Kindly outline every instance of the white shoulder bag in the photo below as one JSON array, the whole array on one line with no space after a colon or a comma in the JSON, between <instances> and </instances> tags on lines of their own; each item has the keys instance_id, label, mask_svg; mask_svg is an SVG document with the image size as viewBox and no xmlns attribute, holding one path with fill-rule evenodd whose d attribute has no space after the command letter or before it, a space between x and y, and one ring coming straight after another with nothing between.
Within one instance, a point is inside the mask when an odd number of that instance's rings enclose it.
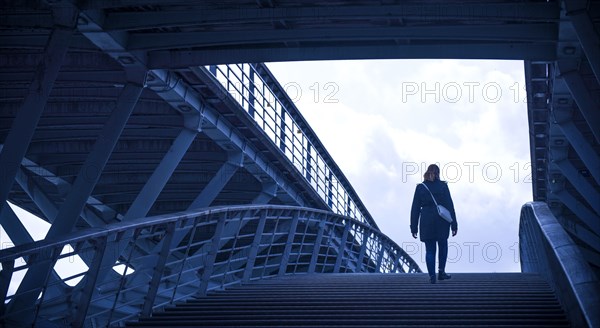
<instances>
[{"instance_id":1,"label":"white shoulder bag","mask_svg":"<svg viewBox=\"0 0 600 328\"><path fill-rule=\"evenodd\" d=\"M437 202L435 198L427 186L423 183L422 184L429 192L432 197L437 208L438 215L443 219L450 223L453 221L451 214L448 209L446 209L443 205L437 204Z\"/></svg>"}]
</instances>

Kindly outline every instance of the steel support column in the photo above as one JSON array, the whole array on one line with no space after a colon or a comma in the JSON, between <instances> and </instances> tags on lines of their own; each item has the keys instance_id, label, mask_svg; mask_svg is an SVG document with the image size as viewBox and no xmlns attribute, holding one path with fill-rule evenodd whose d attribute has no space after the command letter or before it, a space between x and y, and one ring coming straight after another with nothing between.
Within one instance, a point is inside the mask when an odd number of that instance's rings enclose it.
<instances>
[{"instance_id":1,"label":"steel support column","mask_svg":"<svg viewBox=\"0 0 600 328\"><path fill-rule=\"evenodd\" d=\"M7 198L22 160L26 152L40 118L69 46L74 29L77 13L76 9L69 6L55 8L53 12L57 25L51 33L45 48L45 53L37 67L34 79L31 84L22 106L13 122L10 130L4 142L4 146L0 155L0 165L2 172L0 179L0 211L6 204Z\"/></svg>"},{"instance_id":2,"label":"steel support column","mask_svg":"<svg viewBox=\"0 0 600 328\"><path fill-rule=\"evenodd\" d=\"M295 212L292 217L292 219L290 223L290 227L288 236L282 256L278 274L280 277L286 273L286 269L288 264L289 258L291 251L293 242L295 237L297 225L299 217L299 213Z\"/></svg>"}]
</instances>

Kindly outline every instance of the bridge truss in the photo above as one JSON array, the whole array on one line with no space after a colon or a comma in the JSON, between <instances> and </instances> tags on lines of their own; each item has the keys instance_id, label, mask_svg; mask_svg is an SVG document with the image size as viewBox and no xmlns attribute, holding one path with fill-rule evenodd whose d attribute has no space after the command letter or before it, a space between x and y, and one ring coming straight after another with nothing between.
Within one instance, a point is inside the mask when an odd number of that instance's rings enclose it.
<instances>
[{"instance_id":1,"label":"bridge truss","mask_svg":"<svg viewBox=\"0 0 600 328\"><path fill-rule=\"evenodd\" d=\"M17 248L2 251L2 275L15 271L13 250L22 250L29 269L11 302L2 309L5 317L21 308L81 289L70 287L52 268L60 255L51 251L50 261L41 261L29 250L38 248L5 200L36 214L52 225L45 240L60 243L73 233L116 226L147 218L215 206L267 204L328 210L376 230L377 226L354 190L263 62L287 60L390 58L464 58L525 60L530 126L534 200L546 201L567 231L575 238L589 263L600 268L599 105L600 50L598 33L599 7L596 1L401 2L337 1L335 6L326 1L182 1L140 0L40 1L15 1L1 8L0 59L2 90L0 128L2 179L0 185L0 222ZM130 247L135 235L111 245L113 252L99 260L90 252L81 252L88 267L126 266L128 249L143 258L169 259L161 238L166 234L168 224L156 230L157 240L146 239L143 246ZM99 292L87 277L80 282L87 300ZM2 290L6 299L10 286L3 278ZM44 297L36 302L41 287ZM111 272L124 282L124 275Z\"/></svg>"}]
</instances>

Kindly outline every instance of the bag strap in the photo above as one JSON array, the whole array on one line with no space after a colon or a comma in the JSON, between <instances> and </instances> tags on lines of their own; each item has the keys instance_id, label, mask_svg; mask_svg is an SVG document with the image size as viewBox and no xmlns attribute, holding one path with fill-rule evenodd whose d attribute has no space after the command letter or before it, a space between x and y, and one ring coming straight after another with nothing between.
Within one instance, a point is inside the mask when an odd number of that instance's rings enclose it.
<instances>
[{"instance_id":1,"label":"bag strap","mask_svg":"<svg viewBox=\"0 0 600 328\"><path fill-rule=\"evenodd\" d=\"M438 206L437 202L435 198L429 189L426 185L425 183L421 183L421 185L422 185L427 189L435 203L436 207Z\"/></svg>"}]
</instances>

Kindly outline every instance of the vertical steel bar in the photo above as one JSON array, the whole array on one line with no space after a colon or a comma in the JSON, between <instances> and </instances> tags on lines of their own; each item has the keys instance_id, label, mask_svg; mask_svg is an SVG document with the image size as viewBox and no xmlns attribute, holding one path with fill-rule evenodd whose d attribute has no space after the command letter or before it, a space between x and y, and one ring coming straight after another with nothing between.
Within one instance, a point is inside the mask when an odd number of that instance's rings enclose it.
<instances>
[{"instance_id":1,"label":"vertical steel bar","mask_svg":"<svg viewBox=\"0 0 600 328\"><path fill-rule=\"evenodd\" d=\"M209 286L209 281L211 276L212 276L214 264L220 247L221 241L221 237L225 223L228 218L228 212L220 215L216 225L215 232L211 241L211 248L207 256L202 275L201 280L199 294L205 295Z\"/></svg>"},{"instance_id":2,"label":"vertical steel bar","mask_svg":"<svg viewBox=\"0 0 600 328\"><path fill-rule=\"evenodd\" d=\"M83 327L92 296L95 288L97 279L99 275L100 267L106 246L108 237L102 237L91 241L94 245L94 255L84 279L85 279L83 287L80 291L80 296L77 305L77 311L73 323L73 327Z\"/></svg>"},{"instance_id":3,"label":"vertical steel bar","mask_svg":"<svg viewBox=\"0 0 600 328\"><path fill-rule=\"evenodd\" d=\"M150 282L149 289L146 295L144 304L141 313L142 316L148 316L151 314L156 296L158 292L163 272L167 262L171 247L171 243L174 234L176 222L170 222L167 226L165 233L162 239L162 247L157 259L157 262L154 268L153 274Z\"/></svg>"},{"instance_id":4,"label":"vertical steel bar","mask_svg":"<svg viewBox=\"0 0 600 328\"><path fill-rule=\"evenodd\" d=\"M339 273L340 267L345 253L346 245L350 228L351 223L347 220L345 220L346 222L342 236L340 241L340 245L338 251L338 256L334 267L334 271L335 273Z\"/></svg>"},{"instance_id":5,"label":"vertical steel bar","mask_svg":"<svg viewBox=\"0 0 600 328\"><path fill-rule=\"evenodd\" d=\"M315 240L313 251L308 271L308 273L313 273L315 272L316 264L317 264L320 251L321 244L325 226L325 219L323 219L319 224L319 228L317 236Z\"/></svg>"},{"instance_id":6,"label":"vertical steel bar","mask_svg":"<svg viewBox=\"0 0 600 328\"><path fill-rule=\"evenodd\" d=\"M366 228L361 228L364 229L363 234L363 238L361 247L357 263L359 272L363 272L363 270L362 270L364 258L366 251L369 235L369 234Z\"/></svg>"},{"instance_id":7,"label":"vertical steel bar","mask_svg":"<svg viewBox=\"0 0 600 328\"><path fill-rule=\"evenodd\" d=\"M289 261L290 251L291 253L292 246L296 232L299 215L298 211L296 211L292 214L292 218L290 224L290 228L288 236L284 250L282 255L281 260L280 266L278 274L280 277L286 273L286 269Z\"/></svg>"},{"instance_id":8,"label":"vertical steel bar","mask_svg":"<svg viewBox=\"0 0 600 328\"><path fill-rule=\"evenodd\" d=\"M251 278L257 254L260 247L261 241L263 234L267 216L267 211L261 211L259 221L257 228L251 247L244 273L242 281L247 283Z\"/></svg>"},{"instance_id":9,"label":"vertical steel bar","mask_svg":"<svg viewBox=\"0 0 600 328\"><path fill-rule=\"evenodd\" d=\"M188 257L190 254L191 245L194 240L196 233L198 229L199 217L195 217L191 225L190 232L190 237L189 237L183 258L181 262L181 267L179 271L171 299L171 303L174 301L181 279ZM172 249L177 246L172 240Z\"/></svg>"},{"instance_id":10,"label":"vertical steel bar","mask_svg":"<svg viewBox=\"0 0 600 328\"><path fill-rule=\"evenodd\" d=\"M379 243L381 247L378 254L376 265L376 272L380 272L381 271L381 267L382 261L384 255L385 249L385 243L382 241L379 242Z\"/></svg>"}]
</instances>

